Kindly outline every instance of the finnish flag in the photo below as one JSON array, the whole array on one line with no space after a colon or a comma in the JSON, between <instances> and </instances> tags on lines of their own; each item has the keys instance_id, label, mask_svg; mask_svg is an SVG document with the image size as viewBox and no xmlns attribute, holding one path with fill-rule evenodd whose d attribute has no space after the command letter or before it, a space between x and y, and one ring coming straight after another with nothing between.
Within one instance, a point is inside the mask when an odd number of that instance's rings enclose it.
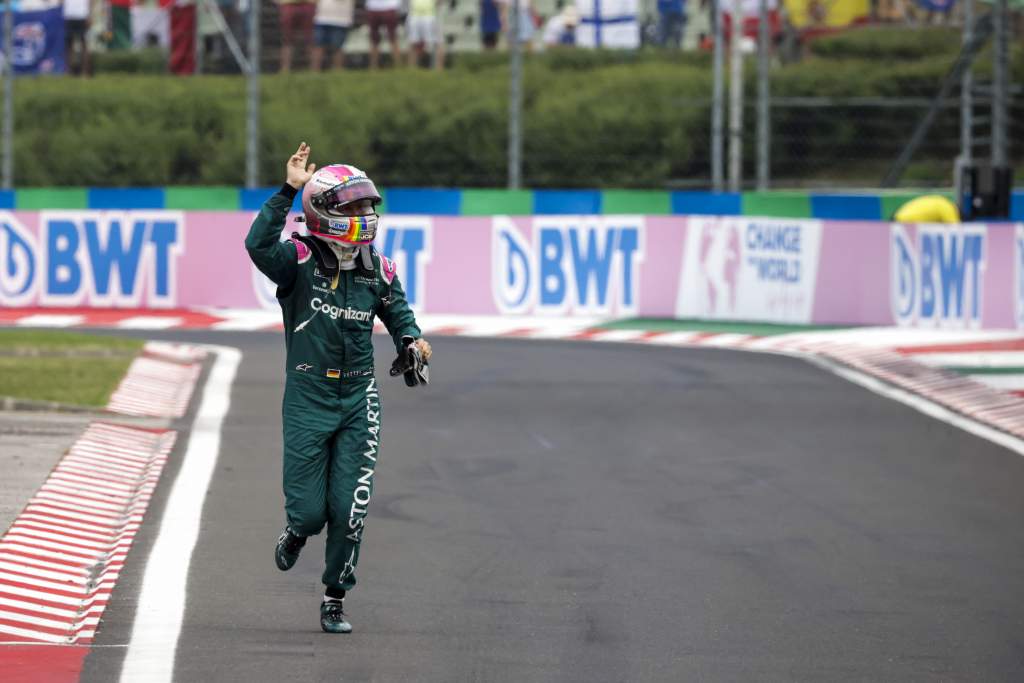
<instances>
[{"instance_id":1,"label":"finnish flag","mask_svg":"<svg viewBox=\"0 0 1024 683\"><path fill-rule=\"evenodd\" d=\"M575 0L579 12L580 22L576 30L576 46L586 47L634 49L640 47L640 31L638 19L638 0Z\"/></svg>"}]
</instances>

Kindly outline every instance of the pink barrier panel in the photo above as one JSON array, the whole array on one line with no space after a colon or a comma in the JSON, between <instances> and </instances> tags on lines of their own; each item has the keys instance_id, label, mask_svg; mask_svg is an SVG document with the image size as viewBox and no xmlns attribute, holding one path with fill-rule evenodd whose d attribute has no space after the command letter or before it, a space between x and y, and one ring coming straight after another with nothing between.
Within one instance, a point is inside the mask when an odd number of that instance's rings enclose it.
<instances>
[{"instance_id":1,"label":"pink barrier panel","mask_svg":"<svg viewBox=\"0 0 1024 683\"><path fill-rule=\"evenodd\" d=\"M740 217L556 216L484 217L384 216L376 247L396 260L411 303L421 312L488 315L651 316L807 323L890 324L953 327L1016 327L1022 319L1024 225L908 226L877 222L851 222ZM4 306L195 308L276 308L273 285L251 266L242 243L254 214L243 212L105 211L55 211L47 212L0 212L0 303ZM291 222L285 232L301 228Z\"/></svg>"}]
</instances>

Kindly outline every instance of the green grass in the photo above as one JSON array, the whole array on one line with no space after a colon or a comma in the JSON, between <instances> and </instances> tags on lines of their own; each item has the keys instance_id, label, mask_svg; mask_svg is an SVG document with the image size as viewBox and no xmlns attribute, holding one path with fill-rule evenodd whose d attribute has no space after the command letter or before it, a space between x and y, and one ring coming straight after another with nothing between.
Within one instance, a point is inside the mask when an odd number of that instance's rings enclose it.
<instances>
[{"instance_id":1,"label":"green grass","mask_svg":"<svg viewBox=\"0 0 1024 683\"><path fill-rule=\"evenodd\" d=\"M34 401L53 401L65 404L92 407L105 407L111 393L123 377L130 363L145 342L138 340L96 336L58 331L14 330L0 330L0 395Z\"/></svg>"}]
</instances>

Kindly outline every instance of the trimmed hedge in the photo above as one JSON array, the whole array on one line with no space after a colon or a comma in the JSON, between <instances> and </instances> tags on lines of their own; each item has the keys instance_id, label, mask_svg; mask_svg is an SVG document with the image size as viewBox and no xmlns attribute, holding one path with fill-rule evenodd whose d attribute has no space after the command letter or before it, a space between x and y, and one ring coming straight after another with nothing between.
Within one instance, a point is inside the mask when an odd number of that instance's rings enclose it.
<instances>
[{"instance_id":1,"label":"trimmed hedge","mask_svg":"<svg viewBox=\"0 0 1024 683\"><path fill-rule=\"evenodd\" d=\"M832 59L859 59L880 62L924 59L938 56L955 57L961 45L961 31L952 27L877 26L856 28L840 33L815 39L809 43L809 51L814 56Z\"/></svg>"},{"instance_id":2,"label":"trimmed hedge","mask_svg":"<svg viewBox=\"0 0 1024 683\"><path fill-rule=\"evenodd\" d=\"M347 160L373 172L387 186L502 186L505 180L508 119L506 69L497 67L480 73L455 69L444 73L406 70L263 77L260 180L273 183L299 140L309 141L316 161ZM81 80L51 78L16 83L16 181L19 186L142 186L244 183L245 162L245 80L234 76L187 78L124 76ZM572 71L530 69L524 83L524 181L537 186L656 186L685 169L696 145L704 144L708 107L699 101L711 88L706 74L691 68L644 64L595 69L584 78Z\"/></svg>"},{"instance_id":3,"label":"trimmed hedge","mask_svg":"<svg viewBox=\"0 0 1024 683\"><path fill-rule=\"evenodd\" d=\"M274 185L282 176L282 165L301 139L311 143L315 162L347 161L368 170L384 186L499 187L505 185L508 118L508 72L504 59L490 54L459 58L459 65L442 73L407 69L262 76L260 182ZM18 79L15 88L15 179L17 186L109 186L242 185L245 177L246 80L237 76L174 77L137 75L103 75L84 80L61 77ZM633 53L568 50L528 56L524 86L524 185L532 187L676 187L708 178L711 75L706 56L643 50ZM819 178L878 183L878 165L889 163L919 118L920 110L823 110L777 107L773 112L772 175L799 180ZM776 70L771 81L773 96L931 96L953 59L934 56L880 66L868 60L812 59ZM947 147L926 147L914 162L933 160L945 179L953 160ZM942 122L935 137L956 144L955 127ZM754 123L747 119L747 161L753 163ZM1024 72L1024 50L1016 49L1013 72ZM748 104L756 90L751 68L747 75ZM1010 120L1022 120L1019 107Z\"/></svg>"},{"instance_id":4,"label":"trimmed hedge","mask_svg":"<svg viewBox=\"0 0 1024 683\"><path fill-rule=\"evenodd\" d=\"M118 50L94 52L91 57L93 72L100 74L111 74L115 73L124 74L130 73L139 74L163 74L168 72L168 56L165 50L161 48L146 48L132 51Z\"/></svg>"}]
</instances>

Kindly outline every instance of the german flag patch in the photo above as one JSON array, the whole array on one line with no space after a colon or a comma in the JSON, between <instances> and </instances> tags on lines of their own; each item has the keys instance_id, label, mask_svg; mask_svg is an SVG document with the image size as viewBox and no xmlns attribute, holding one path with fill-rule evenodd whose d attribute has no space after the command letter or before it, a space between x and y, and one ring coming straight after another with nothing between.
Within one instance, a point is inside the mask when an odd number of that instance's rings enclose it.
<instances>
[{"instance_id":1,"label":"german flag patch","mask_svg":"<svg viewBox=\"0 0 1024 683\"><path fill-rule=\"evenodd\" d=\"M328 369L326 373L326 377L336 379L341 377L341 371L338 369Z\"/></svg>"}]
</instances>

